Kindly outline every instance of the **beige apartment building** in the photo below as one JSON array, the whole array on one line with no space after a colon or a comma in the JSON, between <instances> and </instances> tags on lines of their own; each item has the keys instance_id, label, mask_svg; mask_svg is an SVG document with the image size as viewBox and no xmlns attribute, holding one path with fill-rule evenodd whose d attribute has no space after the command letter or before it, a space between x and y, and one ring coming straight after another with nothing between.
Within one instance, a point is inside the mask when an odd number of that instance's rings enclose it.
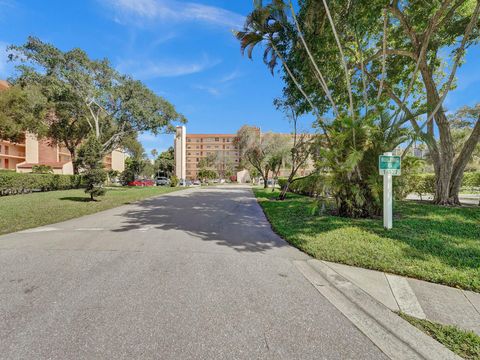
<instances>
[{"instance_id":1,"label":"beige apartment building","mask_svg":"<svg viewBox=\"0 0 480 360\"><path fill-rule=\"evenodd\" d=\"M45 165L51 167L55 174L73 174L73 166L70 152L64 147L57 145L52 145L48 139L38 139L34 134L26 133L22 139L16 143L0 139L0 169L11 170L24 173L28 172L32 172L32 168L36 165ZM121 172L125 170L125 160L127 156L123 151L115 150L104 158L104 163L106 170L115 170ZM8 83L4 81L0 81L0 91L9 89Z\"/></svg>"},{"instance_id":2,"label":"beige apartment building","mask_svg":"<svg viewBox=\"0 0 480 360\"><path fill-rule=\"evenodd\" d=\"M175 165L175 173L178 178L192 180L198 179L199 164L202 159L210 155L217 154L228 163L239 166L241 158L239 149L233 144L236 134L188 134L185 126L179 126L176 130L174 143ZM237 168L237 180L243 183L246 179L250 179L248 172L243 169ZM301 176L305 175L312 171L313 167L312 163L308 162L305 167L299 170L298 175ZM279 176L288 176L290 169L286 168L281 168ZM261 130L258 127L258 136L262 136ZM290 137L290 133L284 135Z\"/></svg>"},{"instance_id":3,"label":"beige apartment building","mask_svg":"<svg viewBox=\"0 0 480 360\"><path fill-rule=\"evenodd\" d=\"M69 175L73 174L73 165L70 153L67 149L57 145L51 145L48 140L39 140L32 134L26 133L24 139L16 143L0 139L0 169L17 171L23 173L32 172L32 168L37 165L43 165L51 167L54 174L60 174ZM125 160L127 156L124 152L115 150L104 158L104 165L106 170L115 170L121 172L125 170Z\"/></svg>"},{"instance_id":4,"label":"beige apartment building","mask_svg":"<svg viewBox=\"0 0 480 360\"><path fill-rule=\"evenodd\" d=\"M234 164L238 164L240 160L239 150L233 143L236 134L187 134L185 126L178 126L176 132L174 148L175 154L176 176L182 179L188 179L192 180L198 178L199 162L210 155L219 154L227 161Z\"/></svg>"}]
</instances>

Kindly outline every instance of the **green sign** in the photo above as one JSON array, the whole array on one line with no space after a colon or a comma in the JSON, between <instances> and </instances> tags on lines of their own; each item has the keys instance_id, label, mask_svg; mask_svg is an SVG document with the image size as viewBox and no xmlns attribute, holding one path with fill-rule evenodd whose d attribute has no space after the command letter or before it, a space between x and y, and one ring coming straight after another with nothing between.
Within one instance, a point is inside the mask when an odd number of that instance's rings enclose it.
<instances>
[{"instance_id":1,"label":"green sign","mask_svg":"<svg viewBox=\"0 0 480 360\"><path fill-rule=\"evenodd\" d=\"M388 156L383 155L379 156L379 169L380 175L385 175L390 174L394 176L398 176L401 175L401 157L399 156Z\"/></svg>"}]
</instances>

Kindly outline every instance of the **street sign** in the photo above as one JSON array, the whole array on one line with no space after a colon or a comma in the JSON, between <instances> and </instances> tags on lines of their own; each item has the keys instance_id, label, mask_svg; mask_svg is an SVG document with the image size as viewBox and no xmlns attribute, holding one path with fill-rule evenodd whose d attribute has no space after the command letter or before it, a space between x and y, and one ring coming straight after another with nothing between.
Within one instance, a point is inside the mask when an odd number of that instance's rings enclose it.
<instances>
[{"instance_id":1,"label":"street sign","mask_svg":"<svg viewBox=\"0 0 480 360\"><path fill-rule=\"evenodd\" d=\"M400 156L396 156L380 155L379 158L379 171L380 175L388 175L397 176L401 175L401 158Z\"/></svg>"}]
</instances>

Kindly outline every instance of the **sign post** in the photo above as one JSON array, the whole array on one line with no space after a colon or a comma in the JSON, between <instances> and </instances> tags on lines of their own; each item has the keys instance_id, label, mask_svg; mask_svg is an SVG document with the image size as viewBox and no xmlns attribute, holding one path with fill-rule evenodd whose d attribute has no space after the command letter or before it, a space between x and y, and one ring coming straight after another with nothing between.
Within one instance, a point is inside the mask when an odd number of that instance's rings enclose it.
<instances>
[{"instance_id":1,"label":"sign post","mask_svg":"<svg viewBox=\"0 0 480 360\"><path fill-rule=\"evenodd\" d=\"M392 219L393 193L392 176L397 176L401 175L401 156L393 156L391 152L387 152L379 157L379 171L383 178L383 212L384 228L388 229L392 229L393 222Z\"/></svg>"}]
</instances>

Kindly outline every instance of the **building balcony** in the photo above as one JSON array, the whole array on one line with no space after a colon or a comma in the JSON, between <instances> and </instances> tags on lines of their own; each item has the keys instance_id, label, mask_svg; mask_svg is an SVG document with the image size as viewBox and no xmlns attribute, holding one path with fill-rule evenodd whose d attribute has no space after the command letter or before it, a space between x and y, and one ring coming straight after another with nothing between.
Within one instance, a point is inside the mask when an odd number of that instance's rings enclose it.
<instances>
[{"instance_id":1,"label":"building balcony","mask_svg":"<svg viewBox=\"0 0 480 360\"><path fill-rule=\"evenodd\" d=\"M24 160L26 156L26 154L24 153L6 154L0 153L0 157L5 158L18 159L22 159Z\"/></svg>"}]
</instances>

